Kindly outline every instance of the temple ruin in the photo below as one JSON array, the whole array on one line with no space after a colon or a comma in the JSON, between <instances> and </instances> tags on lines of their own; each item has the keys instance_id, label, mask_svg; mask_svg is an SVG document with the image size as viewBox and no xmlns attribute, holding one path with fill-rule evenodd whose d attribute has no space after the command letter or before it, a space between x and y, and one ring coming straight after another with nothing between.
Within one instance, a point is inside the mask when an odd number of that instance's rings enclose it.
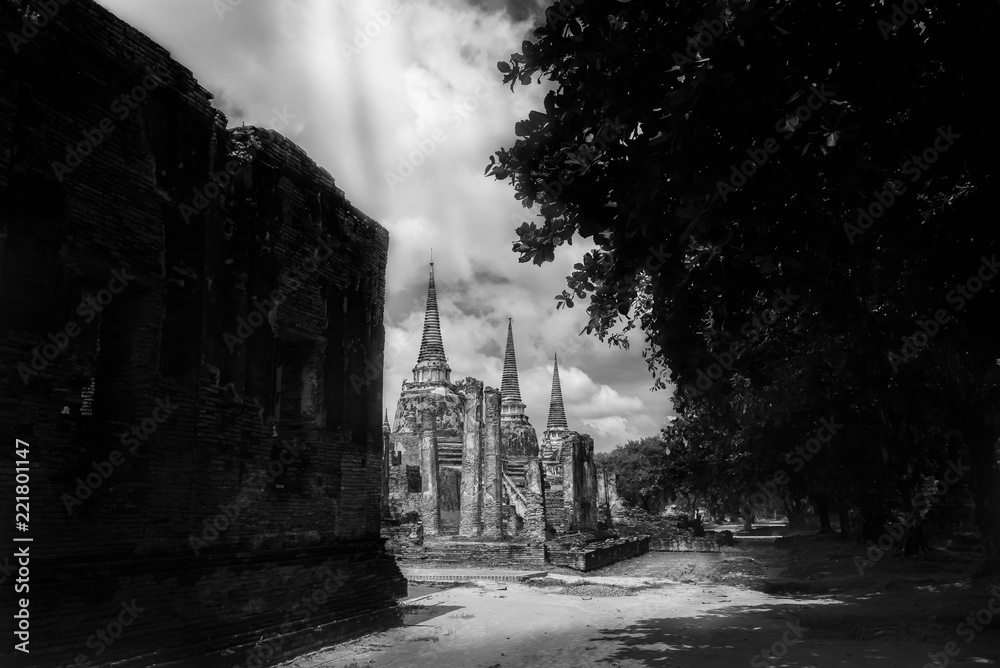
<instances>
[{"instance_id":1,"label":"temple ruin","mask_svg":"<svg viewBox=\"0 0 1000 668\"><path fill-rule=\"evenodd\" d=\"M398 621L397 600L407 585L380 537L381 383L352 384L369 360L381 364L388 232L350 203L331 177L292 142L271 129L229 126L208 92L167 51L90 0L53 3L59 13L40 26L27 13L52 11L34 3L0 3L0 34L17 36L16 48L0 48L0 191L4 204L0 226L0 414L7 443L0 456L0 487L14 490L14 438L30 453L30 553L31 646L24 665L262 665ZM131 615L96 652L93 633L121 620L125 609ZM14 502L0 510L5 527L14 527ZM4 588L13 587L10 563L1 560ZM11 613L3 614L4 636L14 638ZM0 662L8 666L13 648L7 641Z\"/></svg>"},{"instance_id":2,"label":"temple ruin","mask_svg":"<svg viewBox=\"0 0 1000 668\"><path fill-rule=\"evenodd\" d=\"M471 558L481 563L543 565L556 555L574 565L579 561L571 549L607 539L610 519L606 501L602 512L592 437L569 429L562 396L557 357L554 362L548 422L540 444L520 395L512 323L509 319L500 390L471 377L453 382L443 343L433 266L431 262L421 346L411 380L404 380L391 427L387 415L383 424L386 458L383 469L384 534L398 559L453 562ZM639 554L642 541L625 540L628 544ZM614 485L602 475L602 492Z\"/></svg>"}]
</instances>

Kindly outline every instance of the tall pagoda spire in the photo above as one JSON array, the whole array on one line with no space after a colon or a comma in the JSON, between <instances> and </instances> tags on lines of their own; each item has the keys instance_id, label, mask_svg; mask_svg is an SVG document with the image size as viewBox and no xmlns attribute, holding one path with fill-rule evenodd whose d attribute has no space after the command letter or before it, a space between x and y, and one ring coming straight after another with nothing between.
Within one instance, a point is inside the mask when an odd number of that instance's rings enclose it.
<instances>
[{"instance_id":1,"label":"tall pagoda spire","mask_svg":"<svg viewBox=\"0 0 1000 668\"><path fill-rule=\"evenodd\" d=\"M432 260L430 264L428 290L422 339L417 363L413 370L414 381L450 381L450 366L448 365L442 342L434 276Z\"/></svg>"},{"instance_id":2,"label":"tall pagoda spire","mask_svg":"<svg viewBox=\"0 0 1000 668\"><path fill-rule=\"evenodd\" d=\"M559 376L557 354L554 357L554 366L550 404L546 431L563 430L568 430L568 426L565 414Z\"/></svg>"},{"instance_id":3,"label":"tall pagoda spire","mask_svg":"<svg viewBox=\"0 0 1000 668\"><path fill-rule=\"evenodd\" d=\"M501 419L514 419L525 420L524 411L525 405L521 399L512 331L512 319L508 317L508 328L501 386Z\"/></svg>"}]
</instances>

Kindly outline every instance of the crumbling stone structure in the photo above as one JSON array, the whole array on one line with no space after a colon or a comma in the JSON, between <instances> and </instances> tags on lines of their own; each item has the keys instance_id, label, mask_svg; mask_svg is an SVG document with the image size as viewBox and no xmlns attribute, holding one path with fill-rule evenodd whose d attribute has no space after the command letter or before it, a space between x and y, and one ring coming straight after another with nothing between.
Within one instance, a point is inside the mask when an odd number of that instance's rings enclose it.
<instances>
[{"instance_id":1,"label":"crumbling stone structure","mask_svg":"<svg viewBox=\"0 0 1000 668\"><path fill-rule=\"evenodd\" d=\"M571 432L564 440L562 450L563 454L564 522L568 531L591 532L596 531L598 518L596 466L593 459L594 447L592 438L588 435Z\"/></svg>"},{"instance_id":2,"label":"crumbling stone structure","mask_svg":"<svg viewBox=\"0 0 1000 668\"><path fill-rule=\"evenodd\" d=\"M597 485L592 438L568 430L556 363L546 441L551 459L540 459L537 435L527 416L520 396L511 320L508 329L500 392L471 377L453 384L442 340L432 262L430 271L423 337L412 381L404 381L389 442L393 451L388 479L388 505L393 522L416 510L423 514L424 536L450 535L473 539L517 538L539 544L559 531L590 532L597 531ZM442 483L435 498L437 505L429 504L424 484L420 504L414 501L417 490L411 482L415 468L420 479L453 477L460 492L451 498ZM434 437L439 452L436 466L429 458L416 458L415 433L423 433L419 452L428 450L427 427L418 428L417 415L434 414L438 425ZM432 525L436 506L441 518L436 530ZM449 527L444 518L448 512L458 516ZM390 521L386 532L399 532ZM458 508L447 505L458 497Z\"/></svg>"},{"instance_id":3,"label":"crumbling stone structure","mask_svg":"<svg viewBox=\"0 0 1000 668\"><path fill-rule=\"evenodd\" d=\"M484 391L483 459L482 470L483 485L482 508L482 534L484 538L498 539L503 537L503 477L501 415L501 392L487 386Z\"/></svg>"},{"instance_id":4,"label":"crumbling stone structure","mask_svg":"<svg viewBox=\"0 0 1000 668\"><path fill-rule=\"evenodd\" d=\"M517 487L524 487L525 467L528 459L538 457L539 451L537 434L525 413L525 405L521 399L517 372L516 357L513 338L512 322L509 318L501 385L501 432L504 445L504 468Z\"/></svg>"},{"instance_id":5,"label":"crumbling stone structure","mask_svg":"<svg viewBox=\"0 0 1000 668\"><path fill-rule=\"evenodd\" d=\"M32 35L0 53L0 314L0 419L9 438L23 440L30 453L30 557L31 665L177 662L184 665L265 665L331 641L391 623L398 617L395 601L406 584L380 538L383 443L381 384L352 384L382 352L387 231L352 205L330 177L289 140L270 130L228 126L206 91L165 50L90 0L55 3L57 16L36 27L30 13L51 12L39 3L0 3L0 35ZM136 613L128 626L97 657L88 637L118 618L125 605ZM12 446L0 453L0 489L14 490ZM12 611L4 596L3 634L12 639ZM5 526L14 527L14 503L0 509Z\"/></svg>"}]
</instances>

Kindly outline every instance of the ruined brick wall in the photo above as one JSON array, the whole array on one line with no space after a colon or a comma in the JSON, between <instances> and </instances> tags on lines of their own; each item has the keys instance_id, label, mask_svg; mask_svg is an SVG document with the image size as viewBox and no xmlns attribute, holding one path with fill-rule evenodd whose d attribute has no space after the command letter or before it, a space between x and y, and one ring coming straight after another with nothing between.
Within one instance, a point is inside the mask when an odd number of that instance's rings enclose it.
<instances>
[{"instance_id":1,"label":"ruined brick wall","mask_svg":"<svg viewBox=\"0 0 1000 668\"><path fill-rule=\"evenodd\" d=\"M503 536L503 502L502 465L503 445L500 428L500 407L501 399L500 390L487 386L484 391L483 456L483 503L482 508L483 536L489 538L499 538Z\"/></svg>"},{"instance_id":2,"label":"ruined brick wall","mask_svg":"<svg viewBox=\"0 0 1000 668\"><path fill-rule=\"evenodd\" d=\"M527 460L525 470L526 484L524 492L527 507L524 519L524 534L530 542L543 542L547 537L547 519L546 506L548 499L545 494L543 481L544 475L543 469L537 458L532 457Z\"/></svg>"},{"instance_id":3,"label":"ruined brick wall","mask_svg":"<svg viewBox=\"0 0 1000 668\"><path fill-rule=\"evenodd\" d=\"M242 128L229 131L207 92L166 51L89 0L68 2L27 40L0 53L0 194L6 205L0 220L0 414L5 433L31 444L32 666L72 663L78 655L97 661L87 638L130 605L141 610L116 641L102 649L100 662L123 658L138 666L171 657L215 656L218 665L272 660L394 619L394 596L406 585L379 538L382 448L380 384L350 382L365 377L365 362L381 359L388 233L350 204L332 179L291 142L273 131ZM25 17L7 1L0 3L0 34L25 34ZM0 490L13 490L11 447L0 453ZM3 502L0 521L13 526L13 503ZM11 638L9 597L4 597L4 635ZM228 645L237 653L223 658L217 652Z\"/></svg>"},{"instance_id":4,"label":"ruined brick wall","mask_svg":"<svg viewBox=\"0 0 1000 668\"><path fill-rule=\"evenodd\" d=\"M400 453L390 453L389 484L388 517L397 520L411 513L420 513L422 509L422 482L419 465L407 464L403 459ZM419 455L419 442L416 446Z\"/></svg>"},{"instance_id":5,"label":"ruined brick wall","mask_svg":"<svg viewBox=\"0 0 1000 668\"><path fill-rule=\"evenodd\" d=\"M394 434L414 434L420 430L420 413L432 409L436 416L436 427L439 439L454 441L462 441L465 411L463 395L456 385L440 382L417 383L404 381L397 406L392 430Z\"/></svg>"},{"instance_id":6,"label":"ruined brick wall","mask_svg":"<svg viewBox=\"0 0 1000 668\"><path fill-rule=\"evenodd\" d=\"M562 474L562 517L559 528L565 533L596 531L598 518L596 468L593 457L593 439L588 435L570 431L562 439L561 446L562 458L561 462Z\"/></svg>"},{"instance_id":7,"label":"ruined brick wall","mask_svg":"<svg viewBox=\"0 0 1000 668\"><path fill-rule=\"evenodd\" d=\"M457 384L465 399L464 403L465 407L461 478L461 515L459 534L463 536L480 536L482 532L483 466L483 421L484 417L483 396L484 385L482 381L469 377Z\"/></svg>"},{"instance_id":8,"label":"ruined brick wall","mask_svg":"<svg viewBox=\"0 0 1000 668\"><path fill-rule=\"evenodd\" d=\"M512 420L503 420L501 424L501 430L504 441L505 458L511 461L524 462L528 457L539 457L539 446L536 430L529 423Z\"/></svg>"}]
</instances>

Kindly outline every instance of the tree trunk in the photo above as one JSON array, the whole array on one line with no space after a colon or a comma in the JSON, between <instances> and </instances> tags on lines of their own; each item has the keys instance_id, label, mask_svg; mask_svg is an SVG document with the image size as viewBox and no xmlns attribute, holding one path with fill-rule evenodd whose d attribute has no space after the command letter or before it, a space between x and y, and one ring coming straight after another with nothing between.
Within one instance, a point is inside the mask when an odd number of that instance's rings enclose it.
<instances>
[{"instance_id":1,"label":"tree trunk","mask_svg":"<svg viewBox=\"0 0 1000 668\"><path fill-rule=\"evenodd\" d=\"M804 523L804 509L802 503L787 493L782 501L785 514L788 520L789 527L801 527Z\"/></svg>"},{"instance_id":2,"label":"tree trunk","mask_svg":"<svg viewBox=\"0 0 1000 668\"><path fill-rule=\"evenodd\" d=\"M842 539L847 539L851 538L851 530L850 513L845 501L842 500L839 505L838 509L838 513L840 528L840 535Z\"/></svg>"},{"instance_id":3,"label":"tree trunk","mask_svg":"<svg viewBox=\"0 0 1000 668\"><path fill-rule=\"evenodd\" d=\"M815 509L820 521L820 530L824 532L832 531L829 514L830 514L829 497L825 492L814 496L812 500Z\"/></svg>"},{"instance_id":4,"label":"tree trunk","mask_svg":"<svg viewBox=\"0 0 1000 668\"><path fill-rule=\"evenodd\" d=\"M886 532L886 525L891 519L885 500L882 496L873 492L867 491L861 495L861 532L863 539L875 542Z\"/></svg>"},{"instance_id":5,"label":"tree trunk","mask_svg":"<svg viewBox=\"0 0 1000 668\"><path fill-rule=\"evenodd\" d=\"M752 526L755 520L754 510L752 504L748 503L744 503L742 514L744 519L743 531L748 533L752 530Z\"/></svg>"}]
</instances>

